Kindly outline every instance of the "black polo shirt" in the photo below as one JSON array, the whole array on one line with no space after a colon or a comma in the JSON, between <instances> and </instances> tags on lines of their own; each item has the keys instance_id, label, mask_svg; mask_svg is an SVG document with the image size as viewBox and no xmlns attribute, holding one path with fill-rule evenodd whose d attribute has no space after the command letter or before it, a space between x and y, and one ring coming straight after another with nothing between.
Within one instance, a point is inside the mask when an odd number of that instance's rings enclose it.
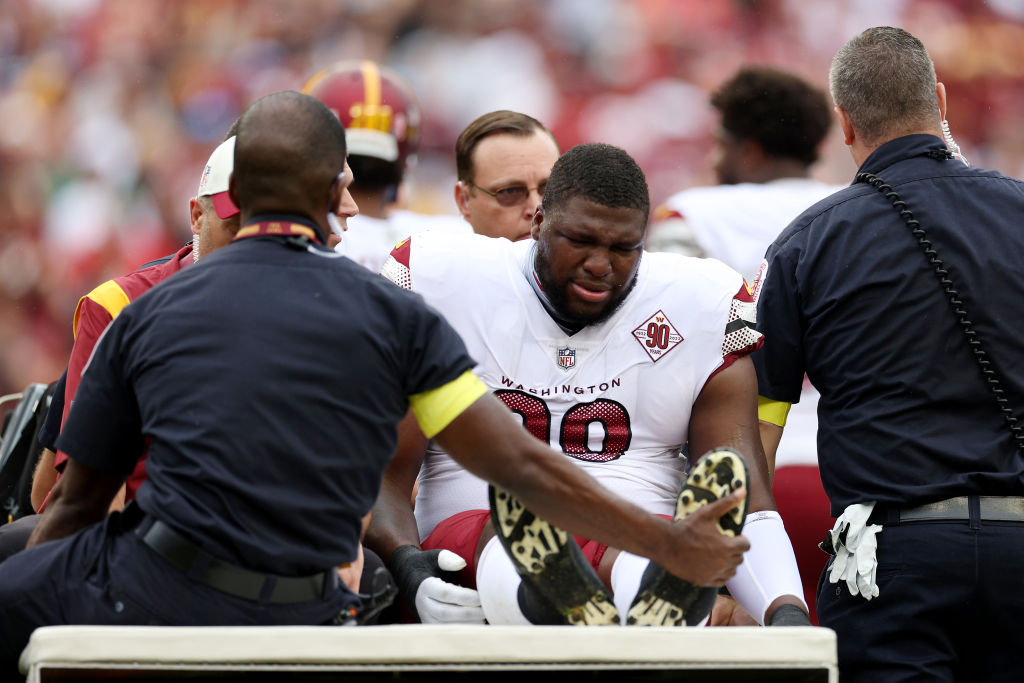
<instances>
[{"instance_id":1,"label":"black polo shirt","mask_svg":"<svg viewBox=\"0 0 1024 683\"><path fill-rule=\"evenodd\" d=\"M1024 495L1024 465L934 269L910 230L886 197L868 184L856 183L809 208L785 230L767 251L767 269L758 290L758 329L765 334L765 347L754 356L762 396L786 402L797 401L804 371L820 392L818 450L822 479L836 516L849 504L871 500L911 505L969 493ZM939 156L945 145L932 135L911 135L887 143L868 156L860 170L878 175L897 192L920 223L955 284L968 315L993 362L1018 420L1024 417L1024 284L1020 272L1024 259L1024 183Z\"/></svg>"},{"instance_id":2,"label":"black polo shirt","mask_svg":"<svg viewBox=\"0 0 1024 683\"><path fill-rule=\"evenodd\" d=\"M359 541L360 520L376 500L381 476L396 446L396 423L407 413L408 396L442 386L475 365L455 331L417 296L331 251L300 240L261 235L234 242L150 290L122 311L97 346L58 444L70 457L96 469L127 475L146 448L148 477L136 496L140 507L178 529L219 558L253 569L288 575L309 574L354 559ZM304 223L300 218L270 217Z\"/></svg>"}]
</instances>

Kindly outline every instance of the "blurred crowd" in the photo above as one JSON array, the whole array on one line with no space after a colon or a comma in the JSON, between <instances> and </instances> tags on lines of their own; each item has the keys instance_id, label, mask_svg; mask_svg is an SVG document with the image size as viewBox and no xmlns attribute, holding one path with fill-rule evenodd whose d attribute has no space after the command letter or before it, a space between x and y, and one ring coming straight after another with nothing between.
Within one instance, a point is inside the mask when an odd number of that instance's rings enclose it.
<instances>
[{"instance_id":1,"label":"blurred crowd","mask_svg":"<svg viewBox=\"0 0 1024 683\"><path fill-rule=\"evenodd\" d=\"M825 88L831 56L853 34L872 25L900 25L923 39L949 92L949 122L970 162L1024 177L1024 1L1004 0L674 0L2 0L0 14L0 395L21 390L30 382L50 382L61 375L71 344L71 317L78 298L99 283L173 251L190 238L188 206L209 153L248 102L272 91L298 88L316 70L339 59L370 58L390 66L407 79L420 98L423 115L421 149L404 198L410 208L429 213L453 213L454 140L464 126L483 112L503 108L526 112L552 129L563 150L583 141L603 141L624 147L647 172L654 205L683 187L713 182L707 162L714 118L707 95L743 63L757 62L792 70ZM835 129L814 174L825 182L848 183L855 169Z\"/></svg>"}]
</instances>

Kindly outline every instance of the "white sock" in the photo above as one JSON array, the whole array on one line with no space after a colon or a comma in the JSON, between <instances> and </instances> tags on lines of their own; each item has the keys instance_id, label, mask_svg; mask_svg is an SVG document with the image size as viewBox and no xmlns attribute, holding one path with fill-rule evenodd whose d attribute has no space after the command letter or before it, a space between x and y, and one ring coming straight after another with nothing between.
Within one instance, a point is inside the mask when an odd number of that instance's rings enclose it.
<instances>
[{"instance_id":1,"label":"white sock","mask_svg":"<svg viewBox=\"0 0 1024 683\"><path fill-rule=\"evenodd\" d=\"M642 576L650 561L646 558L622 551L613 564L610 577L614 603L620 615L620 623L625 626L628 612L638 592Z\"/></svg>"},{"instance_id":2,"label":"white sock","mask_svg":"<svg viewBox=\"0 0 1024 683\"><path fill-rule=\"evenodd\" d=\"M489 624L526 625L530 624L520 609L518 601L518 591L521 579L497 537L493 537L485 546L478 560L476 574L477 587L485 617Z\"/></svg>"},{"instance_id":3,"label":"white sock","mask_svg":"<svg viewBox=\"0 0 1024 683\"><path fill-rule=\"evenodd\" d=\"M650 562L648 559L622 551L613 564L611 572L611 585L613 592L613 601L620 615L620 623L625 626L627 622L629 610L637 595L642 577ZM700 626L707 625L710 619L710 615L704 621Z\"/></svg>"}]
</instances>

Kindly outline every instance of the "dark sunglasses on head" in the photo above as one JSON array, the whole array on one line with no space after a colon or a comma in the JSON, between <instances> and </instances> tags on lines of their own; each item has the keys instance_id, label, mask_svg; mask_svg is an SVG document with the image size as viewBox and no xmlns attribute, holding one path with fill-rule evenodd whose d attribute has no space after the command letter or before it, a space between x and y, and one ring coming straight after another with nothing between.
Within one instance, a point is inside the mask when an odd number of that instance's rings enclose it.
<instances>
[{"instance_id":1,"label":"dark sunglasses on head","mask_svg":"<svg viewBox=\"0 0 1024 683\"><path fill-rule=\"evenodd\" d=\"M543 197L546 186L546 182L541 184L534 188L530 188L523 185L514 185L502 188L495 191L491 191L479 186L469 180L467 184L496 199L499 204L504 207L510 207L520 205L528 199L531 190L536 190L539 196Z\"/></svg>"}]
</instances>

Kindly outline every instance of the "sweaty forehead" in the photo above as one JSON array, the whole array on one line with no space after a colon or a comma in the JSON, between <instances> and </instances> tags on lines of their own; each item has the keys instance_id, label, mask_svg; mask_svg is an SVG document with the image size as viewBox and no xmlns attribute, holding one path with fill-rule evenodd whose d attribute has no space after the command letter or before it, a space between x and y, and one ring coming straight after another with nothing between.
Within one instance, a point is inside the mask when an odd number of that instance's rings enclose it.
<instances>
[{"instance_id":1,"label":"sweaty forehead","mask_svg":"<svg viewBox=\"0 0 1024 683\"><path fill-rule=\"evenodd\" d=\"M573 239L584 239L598 243L630 245L640 242L643 238L647 224L645 212L629 207L609 207L581 196L570 197L563 205L546 211L545 220L549 228L556 230Z\"/></svg>"}]
</instances>

